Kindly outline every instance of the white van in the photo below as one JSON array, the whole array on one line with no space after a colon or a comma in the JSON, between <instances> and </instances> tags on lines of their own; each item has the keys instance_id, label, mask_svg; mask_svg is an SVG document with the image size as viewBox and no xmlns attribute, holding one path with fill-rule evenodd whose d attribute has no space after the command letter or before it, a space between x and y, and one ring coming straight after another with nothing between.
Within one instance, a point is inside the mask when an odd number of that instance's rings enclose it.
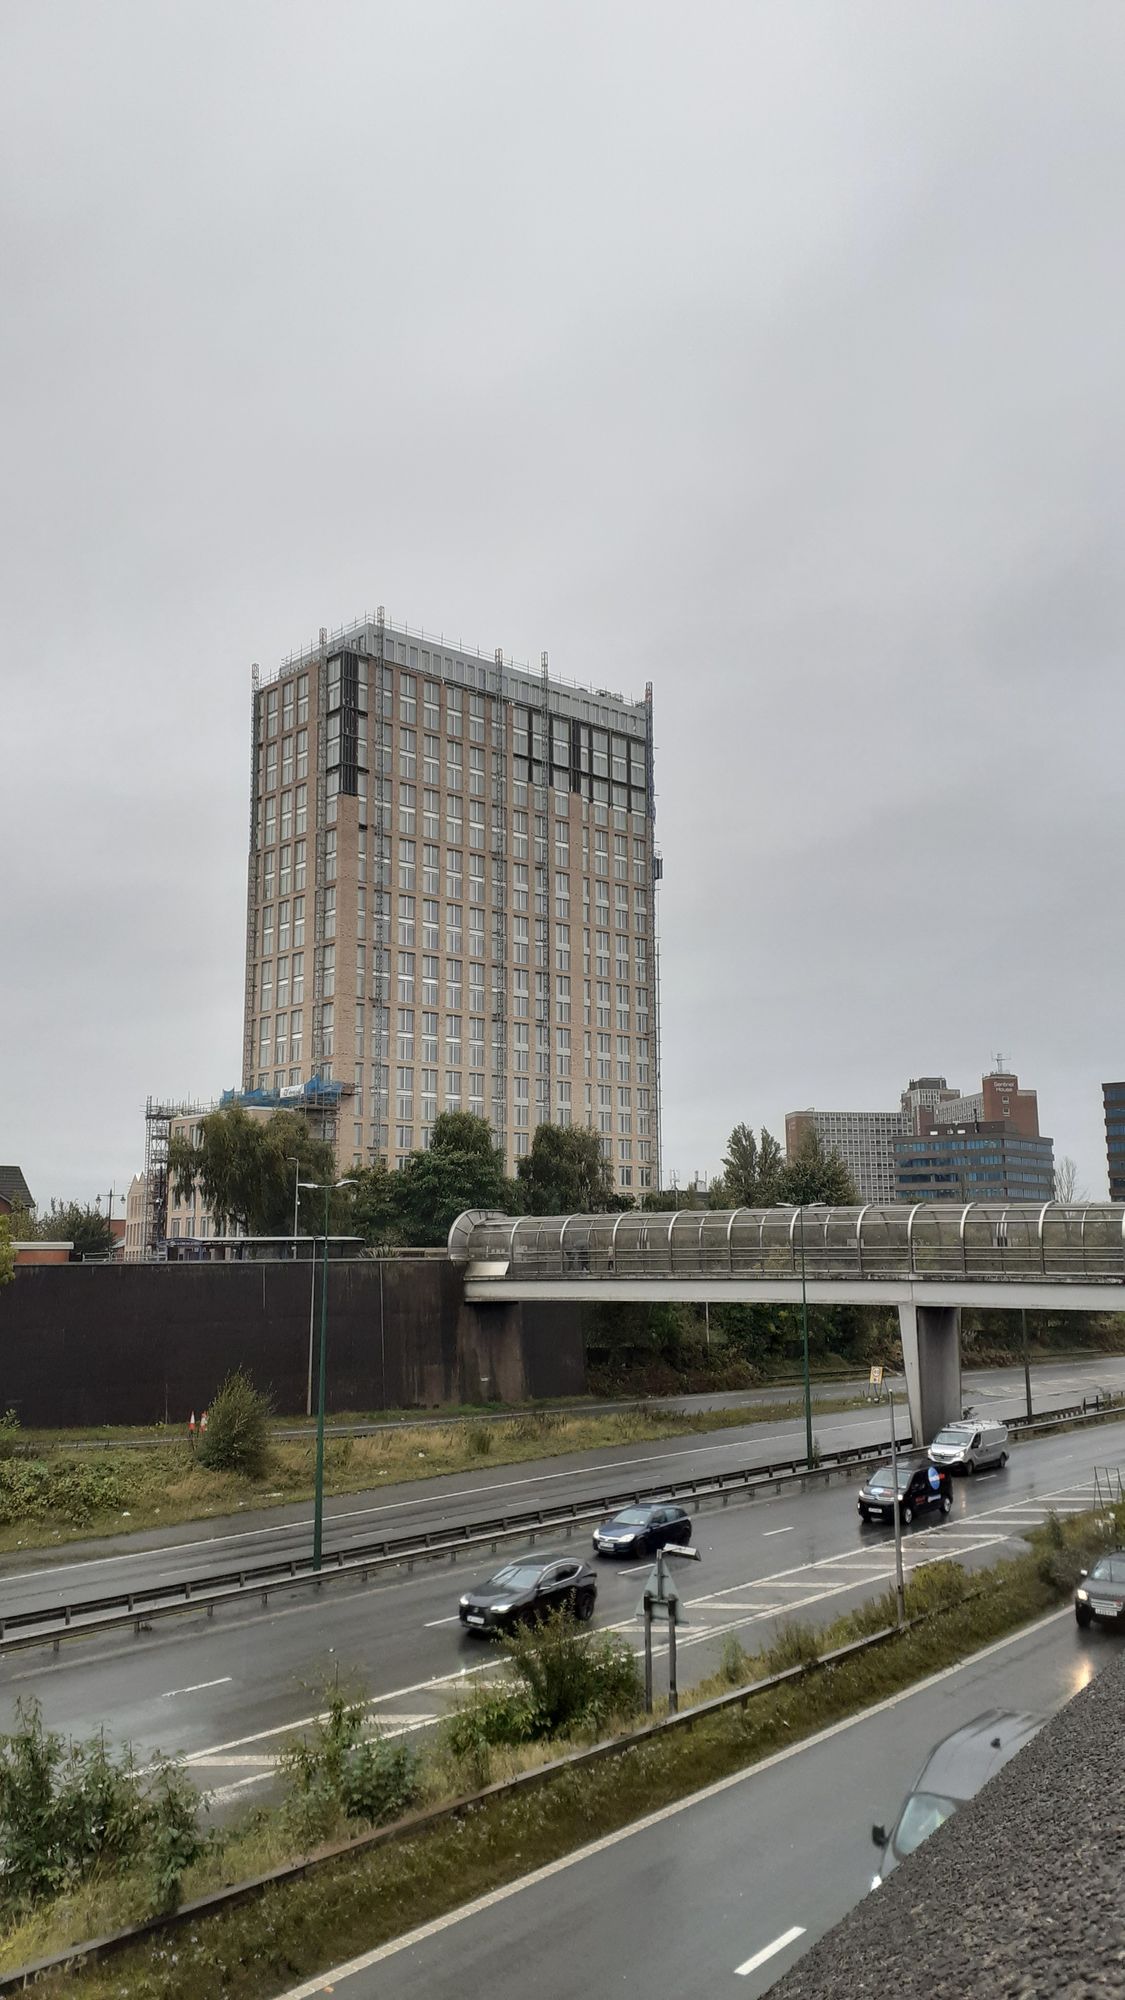
<instances>
[{"instance_id":1,"label":"white van","mask_svg":"<svg viewBox=\"0 0 1125 2000\"><path fill-rule=\"evenodd\" d=\"M994 1465L1004 1468L1008 1460L1009 1433L1005 1425L997 1421L984 1421L974 1419L947 1424L935 1437L929 1448L929 1457L932 1463L971 1475L983 1467Z\"/></svg>"}]
</instances>

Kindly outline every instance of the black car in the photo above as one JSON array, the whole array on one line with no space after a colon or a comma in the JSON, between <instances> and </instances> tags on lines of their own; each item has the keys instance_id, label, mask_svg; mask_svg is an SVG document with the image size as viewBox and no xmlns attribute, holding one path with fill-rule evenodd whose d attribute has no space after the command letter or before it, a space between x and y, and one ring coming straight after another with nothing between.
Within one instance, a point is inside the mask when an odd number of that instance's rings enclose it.
<instances>
[{"instance_id":1,"label":"black car","mask_svg":"<svg viewBox=\"0 0 1125 2000\"><path fill-rule=\"evenodd\" d=\"M690 1543L692 1534L691 1518L683 1508L670 1502L656 1502L628 1507L599 1525L592 1537L593 1546L598 1555L646 1555L669 1543Z\"/></svg>"},{"instance_id":2,"label":"black car","mask_svg":"<svg viewBox=\"0 0 1125 2000\"><path fill-rule=\"evenodd\" d=\"M546 1555L536 1551L509 1560L495 1573L460 1596L460 1622L470 1633L493 1634L507 1630L520 1623L533 1623L563 1608L582 1621L590 1619L596 1603L597 1579L589 1564L572 1556Z\"/></svg>"},{"instance_id":3,"label":"black car","mask_svg":"<svg viewBox=\"0 0 1125 2000\"><path fill-rule=\"evenodd\" d=\"M857 1505L861 1521L868 1522L875 1518L893 1522L897 1472L897 1488L901 1523L908 1526L919 1513L937 1510L944 1516L950 1512L953 1502L951 1476L947 1468L936 1466L917 1456L900 1456L894 1467L889 1463L879 1467L869 1475L858 1496Z\"/></svg>"},{"instance_id":4,"label":"black car","mask_svg":"<svg viewBox=\"0 0 1125 2000\"><path fill-rule=\"evenodd\" d=\"M943 1740L931 1752L889 1835L882 1825L872 1826L872 1838L883 1854L871 1887L878 1888L897 1864L923 1842L946 1819L985 1785L1043 1726L1041 1717L991 1709Z\"/></svg>"},{"instance_id":5,"label":"black car","mask_svg":"<svg viewBox=\"0 0 1125 2000\"><path fill-rule=\"evenodd\" d=\"M1093 1622L1114 1626L1125 1624L1125 1550L1115 1550L1099 1558L1088 1572L1083 1569L1075 1595L1075 1615L1077 1623L1084 1630Z\"/></svg>"}]
</instances>

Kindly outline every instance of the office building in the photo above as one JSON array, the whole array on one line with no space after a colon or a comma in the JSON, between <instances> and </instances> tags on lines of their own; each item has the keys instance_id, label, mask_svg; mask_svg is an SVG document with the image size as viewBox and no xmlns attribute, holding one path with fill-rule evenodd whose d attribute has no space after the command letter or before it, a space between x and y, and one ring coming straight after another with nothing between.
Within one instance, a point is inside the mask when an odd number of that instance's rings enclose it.
<instances>
[{"instance_id":1,"label":"office building","mask_svg":"<svg viewBox=\"0 0 1125 2000\"><path fill-rule=\"evenodd\" d=\"M1042 1195L1042 1147L1046 1146L1053 1181L1053 1146L1051 1140L1040 1140L1036 1091L1020 1087L1017 1075L999 1068L982 1078L980 1091L966 1096L938 1075L916 1077L901 1093L899 1111L822 1112L811 1108L786 1115L786 1153L792 1160L807 1129L815 1130L825 1150L839 1154L862 1201L875 1203L945 1197L957 1200L961 1179L974 1183L979 1170L987 1169L983 1185L1001 1188L998 1195L977 1192L964 1198L1050 1199L1052 1194ZM1006 1134L1036 1142L1029 1155L1003 1146L998 1155L992 1138ZM932 1147L914 1148L913 1140L928 1139L932 1132L938 1142ZM990 1141L979 1159L976 1139ZM1012 1193L1004 1193L1009 1165ZM947 1145L940 1137L948 1129L953 1135ZM1015 1193L1016 1185L1032 1191ZM957 1144L958 1130L966 1144Z\"/></svg>"},{"instance_id":2,"label":"office building","mask_svg":"<svg viewBox=\"0 0 1125 2000\"><path fill-rule=\"evenodd\" d=\"M1111 1082L1102 1084L1110 1201L1125 1202L1125 1082Z\"/></svg>"},{"instance_id":3,"label":"office building","mask_svg":"<svg viewBox=\"0 0 1125 2000\"><path fill-rule=\"evenodd\" d=\"M1053 1141L1047 1137L1021 1132L1013 1122L1002 1119L934 1124L925 1132L898 1136L892 1143L895 1177L895 1200L902 1202L940 1201L951 1202L1050 1202L1054 1197Z\"/></svg>"},{"instance_id":4,"label":"office building","mask_svg":"<svg viewBox=\"0 0 1125 2000\"><path fill-rule=\"evenodd\" d=\"M837 1154L844 1164L862 1202L887 1203L894 1199L894 1174L891 1147L894 1136L902 1132L905 1126L901 1112L821 1112L811 1108L785 1115L786 1154L790 1160L795 1156L808 1129L815 1131L825 1151Z\"/></svg>"},{"instance_id":5,"label":"office building","mask_svg":"<svg viewBox=\"0 0 1125 2000\"><path fill-rule=\"evenodd\" d=\"M490 1120L511 1171L543 1120L595 1129L622 1192L660 1186L660 1149L652 702L578 688L548 674L471 652L392 624L381 613L294 655L268 679L254 672L243 1090L299 1095L313 1079L340 1092L335 1139L340 1166L383 1158L393 1167L427 1142L440 1111L466 1111Z\"/></svg>"}]
</instances>

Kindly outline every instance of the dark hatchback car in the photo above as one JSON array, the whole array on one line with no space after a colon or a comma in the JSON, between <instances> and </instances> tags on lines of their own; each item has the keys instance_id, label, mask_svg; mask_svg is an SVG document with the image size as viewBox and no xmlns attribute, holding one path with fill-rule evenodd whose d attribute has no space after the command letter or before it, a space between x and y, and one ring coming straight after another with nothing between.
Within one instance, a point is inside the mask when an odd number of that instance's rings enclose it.
<instances>
[{"instance_id":1,"label":"dark hatchback car","mask_svg":"<svg viewBox=\"0 0 1125 2000\"><path fill-rule=\"evenodd\" d=\"M879 1887L893 1869L964 1803L976 1795L996 1772L1013 1757L1043 1726L1041 1717L990 1709L946 1738L932 1750L889 1835L882 1825L872 1826L872 1838L883 1854L871 1887Z\"/></svg>"},{"instance_id":2,"label":"dark hatchback car","mask_svg":"<svg viewBox=\"0 0 1125 2000\"><path fill-rule=\"evenodd\" d=\"M592 1544L598 1555L646 1555L669 1543L689 1543L692 1535L692 1520L683 1508L669 1501L630 1506L599 1525L592 1536Z\"/></svg>"},{"instance_id":3,"label":"dark hatchback car","mask_svg":"<svg viewBox=\"0 0 1125 2000\"><path fill-rule=\"evenodd\" d=\"M948 1470L915 1456L900 1456L894 1467L889 1463L879 1467L869 1475L857 1498L857 1508L862 1521L880 1520L893 1521L897 1475L897 1490L901 1523L908 1526L920 1513L937 1510L943 1516L950 1512L953 1502L952 1478Z\"/></svg>"},{"instance_id":4,"label":"dark hatchback car","mask_svg":"<svg viewBox=\"0 0 1125 2000\"><path fill-rule=\"evenodd\" d=\"M561 1609L584 1621L592 1617L597 1593L597 1578L591 1566L572 1556L547 1555L534 1552L508 1561L498 1571L460 1596L459 1619L467 1631L490 1635L508 1630L520 1623L533 1624Z\"/></svg>"},{"instance_id":5,"label":"dark hatchback car","mask_svg":"<svg viewBox=\"0 0 1125 2000\"><path fill-rule=\"evenodd\" d=\"M1075 1596L1075 1616L1078 1626L1085 1629L1095 1622L1120 1628L1125 1624L1125 1550L1116 1550L1099 1557L1088 1572L1082 1570Z\"/></svg>"}]
</instances>

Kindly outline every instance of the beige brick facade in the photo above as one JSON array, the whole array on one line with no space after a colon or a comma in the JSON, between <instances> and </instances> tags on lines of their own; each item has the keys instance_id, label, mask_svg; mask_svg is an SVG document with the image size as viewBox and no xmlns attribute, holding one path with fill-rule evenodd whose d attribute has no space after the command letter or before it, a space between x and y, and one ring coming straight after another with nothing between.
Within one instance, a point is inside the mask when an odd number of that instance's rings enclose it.
<instances>
[{"instance_id":1,"label":"beige brick facade","mask_svg":"<svg viewBox=\"0 0 1125 2000\"><path fill-rule=\"evenodd\" d=\"M337 1115L337 1156L342 1166L383 1158L392 1166L426 1143L438 1112L462 1109L490 1119L511 1170L544 1119L597 1130L619 1189L634 1193L659 1186L659 1080L651 693L638 702L579 689L504 661L465 653L374 619L304 653L254 690L252 820L248 904L243 1088L295 1091L315 1076L344 1087Z\"/></svg>"}]
</instances>

